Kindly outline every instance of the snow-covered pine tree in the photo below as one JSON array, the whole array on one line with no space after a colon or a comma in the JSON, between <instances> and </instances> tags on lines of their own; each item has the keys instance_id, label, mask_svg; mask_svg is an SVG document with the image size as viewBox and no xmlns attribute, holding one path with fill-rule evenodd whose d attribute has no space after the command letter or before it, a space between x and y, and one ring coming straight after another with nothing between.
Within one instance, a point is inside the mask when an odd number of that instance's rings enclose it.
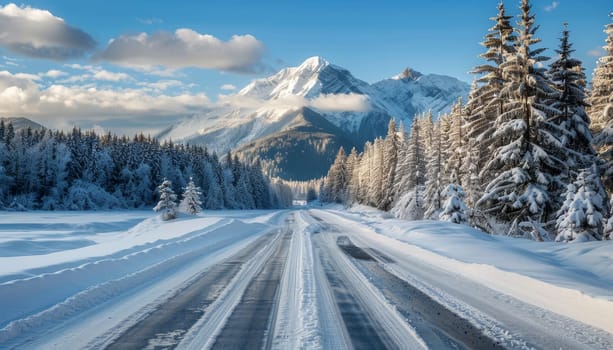
<instances>
[{"instance_id":1,"label":"snow-covered pine tree","mask_svg":"<svg viewBox=\"0 0 613 350\"><path fill-rule=\"evenodd\" d=\"M506 61L508 56L515 52L515 44L517 39L510 21L513 17L506 14L504 3L499 1L497 16L490 19L495 23L486 35L482 44L487 50L479 56L487 62L474 68L472 73L479 76L472 88L467 105L472 107L466 117L466 134L473 146L478 148L479 159L476 168L481 169L492 157L490 146L494 139L491 134L495 131L493 124L498 115L502 114L503 106L503 100L501 92L506 81L503 71L502 66ZM484 173L483 181L488 182L493 179L488 173ZM476 82L482 84L477 86Z\"/></svg>"},{"instance_id":2,"label":"snow-covered pine tree","mask_svg":"<svg viewBox=\"0 0 613 350\"><path fill-rule=\"evenodd\" d=\"M171 181L164 179L162 183L157 188L158 192L160 195L160 199L156 206L152 209L157 212L162 212L161 216L162 220L166 221L171 220L176 218L177 197L173 190Z\"/></svg>"},{"instance_id":3,"label":"snow-covered pine tree","mask_svg":"<svg viewBox=\"0 0 613 350\"><path fill-rule=\"evenodd\" d=\"M592 121L592 129L596 135L606 126L608 120L611 120L613 112L609 107L613 102L613 22L606 25L604 31L607 35L605 49L605 55L600 58L593 75L591 93L588 102L590 105L588 111ZM609 15L613 20L613 12Z\"/></svg>"},{"instance_id":4,"label":"snow-covered pine tree","mask_svg":"<svg viewBox=\"0 0 613 350\"><path fill-rule=\"evenodd\" d=\"M599 171L596 164L581 171L574 182L568 185L565 197L566 199L562 207L558 212L556 241L574 241L599 240L603 239L605 216L607 212L606 194L603 189L599 175Z\"/></svg>"},{"instance_id":5,"label":"snow-covered pine tree","mask_svg":"<svg viewBox=\"0 0 613 350\"><path fill-rule=\"evenodd\" d=\"M609 193L613 193L613 23L609 23L605 27L604 31L607 35L605 48L606 54L600 58L592 79L592 89L588 101L590 105L588 112L592 122L591 127L595 137L593 141L596 150L600 156L605 162L602 169L603 173L602 176L604 184ZM609 15L613 20L613 12Z\"/></svg>"},{"instance_id":6,"label":"snow-covered pine tree","mask_svg":"<svg viewBox=\"0 0 613 350\"><path fill-rule=\"evenodd\" d=\"M608 220L604 227L603 234L605 239L609 240L613 240L613 195L611 195L611 197L609 205L610 211L609 210Z\"/></svg>"},{"instance_id":7,"label":"snow-covered pine tree","mask_svg":"<svg viewBox=\"0 0 613 350\"><path fill-rule=\"evenodd\" d=\"M599 150L600 157L603 161L602 170L602 176L604 185L609 193L613 195L613 117L608 120L604 127L594 139L594 143ZM610 107L610 115L613 116L613 103Z\"/></svg>"},{"instance_id":8,"label":"snow-covered pine tree","mask_svg":"<svg viewBox=\"0 0 613 350\"><path fill-rule=\"evenodd\" d=\"M383 168L383 178L381 192L382 190L381 200L379 203L378 208L385 211L389 211L391 208L395 198L394 187L398 157L399 138L397 134L395 121L392 117L388 125L388 132L384 141Z\"/></svg>"},{"instance_id":9,"label":"snow-covered pine tree","mask_svg":"<svg viewBox=\"0 0 613 350\"><path fill-rule=\"evenodd\" d=\"M426 168L426 140L431 140L433 123L431 113L424 115L415 117L411 129L408 142L406 146L407 148L405 168L407 173L403 175L398 185L397 191L402 193L394 210L394 212L398 217L410 220L419 220L423 219L424 211L423 194L425 182Z\"/></svg>"},{"instance_id":10,"label":"snow-covered pine tree","mask_svg":"<svg viewBox=\"0 0 613 350\"><path fill-rule=\"evenodd\" d=\"M187 185L184 189L183 198L180 204L180 209L184 212L191 215L195 215L202 211L201 205L202 205L201 197L202 195L201 189L194 183L193 178L190 177L190 179Z\"/></svg>"},{"instance_id":11,"label":"snow-covered pine tree","mask_svg":"<svg viewBox=\"0 0 613 350\"><path fill-rule=\"evenodd\" d=\"M579 170L589 167L596 162L596 153L591 145L592 135L590 128L590 121L585 110L586 104L585 83L585 76L581 61L570 57L574 51L569 39L569 31L565 23L560 42L560 47L556 51L558 57L551 63L548 75L558 93L550 103L559 113L552 118L553 124L558 129L552 129L561 142L567 167L567 172L562 174L550 185L550 193L555 202L557 209L561 206L566 188L576 177Z\"/></svg>"},{"instance_id":12,"label":"snow-covered pine tree","mask_svg":"<svg viewBox=\"0 0 613 350\"><path fill-rule=\"evenodd\" d=\"M481 158L482 147L475 137L471 137L471 117L475 115L475 111L481 108L481 100L477 93L479 89L476 77L471 87L471 91L469 95L468 100L463 113L465 119L464 124L465 128L464 135L465 142L464 147L464 170L460 179L460 183L464 185L463 188L466 194L465 201L468 206L473 208L475 204L482 194L482 184L479 175L482 166L484 162Z\"/></svg>"},{"instance_id":13,"label":"snow-covered pine tree","mask_svg":"<svg viewBox=\"0 0 613 350\"><path fill-rule=\"evenodd\" d=\"M408 150L409 148L408 157L408 163L409 173L407 179L406 187L403 191L413 190L421 185L424 185L425 181L425 166L426 162L425 158L426 144L425 140L429 138L427 129L425 129L427 116L419 116L414 119L409 137Z\"/></svg>"},{"instance_id":14,"label":"snow-covered pine tree","mask_svg":"<svg viewBox=\"0 0 613 350\"><path fill-rule=\"evenodd\" d=\"M347 172L348 176L347 199L347 203L350 205L358 201L358 196L360 183L359 179L360 173L360 157L355 147L353 146L347 159Z\"/></svg>"},{"instance_id":15,"label":"snow-covered pine tree","mask_svg":"<svg viewBox=\"0 0 613 350\"><path fill-rule=\"evenodd\" d=\"M568 160L570 167L585 168L594 163L595 151L591 145L592 139L592 134L590 130L590 120L585 110L586 104L585 81L585 76L581 61L570 57L574 51L569 40L569 31L565 25L560 42L560 48L556 50L558 57L551 65L548 74L556 89L559 93L552 102L554 108L561 112L554 119L562 131L561 140L566 148Z\"/></svg>"},{"instance_id":16,"label":"snow-covered pine tree","mask_svg":"<svg viewBox=\"0 0 613 350\"><path fill-rule=\"evenodd\" d=\"M452 107L451 113L449 117L450 126L448 150L448 156L446 159L447 174L455 173L458 180L457 184L462 185L459 181L462 179L465 171L464 166L464 158L466 155L465 145L466 141L465 134L465 119L463 112L462 98L460 97L456 103ZM444 181L451 183L449 177Z\"/></svg>"},{"instance_id":17,"label":"snow-covered pine tree","mask_svg":"<svg viewBox=\"0 0 613 350\"><path fill-rule=\"evenodd\" d=\"M545 49L531 47L541 41L535 37L536 28L534 16L531 12L531 6L528 0L522 0L518 32L519 36L515 51L501 66L506 81L501 92L504 101L503 112L496 119L493 145L495 150L492 157L481 172L482 176L494 174L493 180L489 182L482 197L476 204L479 209L503 226L494 230L504 229L511 236L529 237L538 240L549 240L543 228L549 215L554 209L548 190L558 172L566 167L561 143L553 132L556 128L549 119L560 112L547 105L547 101L555 97L555 92L539 64L549 58L541 56Z\"/></svg>"},{"instance_id":18,"label":"snow-covered pine tree","mask_svg":"<svg viewBox=\"0 0 613 350\"><path fill-rule=\"evenodd\" d=\"M440 221L446 221L458 224L466 224L468 220L468 214L469 210L466 206L463 200L465 195L462 187L453 183L448 185L442 194L446 199L439 217Z\"/></svg>"},{"instance_id":19,"label":"snow-covered pine tree","mask_svg":"<svg viewBox=\"0 0 613 350\"><path fill-rule=\"evenodd\" d=\"M376 138L373 145L370 175L368 186L369 187L367 196L368 200L364 203L376 208L381 201L382 195L382 189L384 174L383 176L384 152L384 143L382 138Z\"/></svg>"},{"instance_id":20,"label":"snow-covered pine tree","mask_svg":"<svg viewBox=\"0 0 613 350\"><path fill-rule=\"evenodd\" d=\"M364 147L364 150L360 158L359 173L359 185L357 198L358 202L364 204L368 203L369 186L370 186L372 170L373 146L371 142L367 141Z\"/></svg>"},{"instance_id":21,"label":"snow-covered pine tree","mask_svg":"<svg viewBox=\"0 0 613 350\"><path fill-rule=\"evenodd\" d=\"M335 159L329 170L322 190L323 192L323 200L325 201L337 203L345 203L347 196L348 181L346 165L347 158L343 147L340 147Z\"/></svg>"},{"instance_id":22,"label":"snow-covered pine tree","mask_svg":"<svg viewBox=\"0 0 613 350\"><path fill-rule=\"evenodd\" d=\"M442 201L441 194L444 181L442 179L444 163L445 162L443 144L441 138L441 133L440 124L448 118L439 118L439 121L434 124L432 139L433 144L428 147L429 151L427 155L428 162L426 168L426 178L424 198L424 204L426 209L424 215L424 219L437 220L442 207Z\"/></svg>"},{"instance_id":23,"label":"snow-covered pine tree","mask_svg":"<svg viewBox=\"0 0 613 350\"><path fill-rule=\"evenodd\" d=\"M394 184L393 185L393 190L395 195L394 202L395 202L405 193L406 189L406 182L410 171L408 159L409 149L407 139L408 141L408 135L407 135L403 125L401 122L399 129L398 136L398 153Z\"/></svg>"}]
</instances>

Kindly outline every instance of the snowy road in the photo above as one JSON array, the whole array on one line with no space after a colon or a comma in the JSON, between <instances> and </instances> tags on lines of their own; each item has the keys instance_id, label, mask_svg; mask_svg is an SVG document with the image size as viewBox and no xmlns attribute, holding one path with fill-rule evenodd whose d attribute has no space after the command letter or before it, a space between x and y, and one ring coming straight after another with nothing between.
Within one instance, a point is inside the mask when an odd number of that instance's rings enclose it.
<instances>
[{"instance_id":1,"label":"snowy road","mask_svg":"<svg viewBox=\"0 0 613 350\"><path fill-rule=\"evenodd\" d=\"M69 249L47 256L24 259L25 268L3 266L0 293L3 311L0 327L0 348L91 349L200 349L204 348L277 349L372 349L376 348L435 349L559 348L564 349L613 349L613 334L507 295L436 262L439 256L429 259L416 247L377 233L369 220L330 210L299 210L273 212L225 212L195 219L183 219L167 224L149 218L129 229L98 238L98 248ZM41 287L54 288L49 296L36 301L20 298L18 292L35 293L28 288ZM106 265L111 271L62 286L73 278L102 271ZM18 261L19 257L8 256L0 261Z\"/></svg>"}]
</instances>

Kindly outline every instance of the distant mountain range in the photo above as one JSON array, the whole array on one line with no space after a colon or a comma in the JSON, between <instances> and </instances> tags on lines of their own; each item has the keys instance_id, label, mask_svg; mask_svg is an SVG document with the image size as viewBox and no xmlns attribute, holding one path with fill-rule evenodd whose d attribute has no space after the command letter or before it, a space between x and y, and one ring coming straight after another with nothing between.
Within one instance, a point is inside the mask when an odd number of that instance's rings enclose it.
<instances>
[{"instance_id":1,"label":"distant mountain range","mask_svg":"<svg viewBox=\"0 0 613 350\"><path fill-rule=\"evenodd\" d=\"M221 155L232 149L242 156L260 160L270 175L299 180L310 179L324 175L340 146L361 148L365 142L385 134L390 118L394 118L408 129L415 115L430 110L436 115L449 111L452 104L460 97L466 98L470 89L469 85L452 77L432 74L425 75L409 69L394 77L371 84L356 78L346 69L330 63L320 57L311 57L297 67L286 68L267 78L254 80L236 94L222 97L216 107L176 123L157 136L163 139L170 138L174 141L206 145Z\"/></svg>"}]
</instances>

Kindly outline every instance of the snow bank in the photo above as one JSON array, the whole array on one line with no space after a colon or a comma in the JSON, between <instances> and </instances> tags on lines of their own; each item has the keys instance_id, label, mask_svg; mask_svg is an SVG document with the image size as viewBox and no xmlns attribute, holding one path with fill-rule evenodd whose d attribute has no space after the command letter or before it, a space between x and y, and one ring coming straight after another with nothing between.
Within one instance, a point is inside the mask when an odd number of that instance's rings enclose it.
<instances>
[{"instance_id":1,"label":"snow bank","mask_svg":"<svg viewBox=\"0 0 613 350\"><path fill-rule=\"evenodd\" d=\"M405 248L413 255L424 261L471 279L502 293L510 295L523 301L569 317L613 333L613 325L610 321L613 314L613 241L602 241L571 244L550 242L544 243L506 237L488 235L467 226L435 221L407 221L390 218L388 214L367 207L360 206L352 208L352 213L334 212L339 215L367 226L376 233L408 244Z\"/></svg>"}]
</instances>

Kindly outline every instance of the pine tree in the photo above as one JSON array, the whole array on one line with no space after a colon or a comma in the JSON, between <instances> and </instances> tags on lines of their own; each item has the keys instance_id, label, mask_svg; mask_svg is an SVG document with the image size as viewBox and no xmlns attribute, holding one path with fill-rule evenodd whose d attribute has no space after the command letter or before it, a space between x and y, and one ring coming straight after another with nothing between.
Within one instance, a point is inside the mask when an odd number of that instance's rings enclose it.
<instances>
[{"instance_id":1,"label":"pine tree","mask_svg":"<svg viewBox=\"0 0 613 350\"><path fill-rule=\"evenodd\" d=\"M157 190L160 195L160 199L156 206L152 209L157 212L162 212L162 220L166 221L171 220L176 218L176 209L177 205L176 203L177 197L173 190L171 181L164 179L161 185L158 186Z\"/></svg>"},{"instance_id":2,"label":"pine tree","mask_svg":"<svg viewBox=\"0 0 613 350\"><path fill-rule=\"evenodd\" d=\"M592 127L595 134L599 133L613 117L613 110L609 107L613 101L613 23L609 23L605 27L604 31L607 35L606 44L604 47L606 54L600 58L593 75L591 95L588 101L590 105L588 112L592 120ZM613 12L609 15L613 20Z\"/></svg>"},{"instance_id":3,"label":"pine tree","mask_svg":"<svg viewBox=\"0 0 613 350\"><path fill-rule=\"evenodd\" d=\"M448 185L442 194L446 199L439 217L440 221L446 221L458 224L466 224L468 220L468 209L463 201L465 195L461 187L461 186L452 183Z\"/></svg>"},{"instance_id":4,"label":"pine tree","mask_svg":"<svg viewBox=\"0 0 613 350\"><path fill-rule=\"evenodd\" d=\"M408 160L409 148L407 140L408 138L404 128L404 125L401 123L398 134L398 153L396 169L394 182L393 187L394 196L394 203L405 193L406 189L406 182L408 178L408 174L410 173L410 168ZM364 153L366 155L366 147Z\"/></svg>"},{"instance_id":5,"label":"pine tree","mask_svg":"<svg viewBox=\"0 0 613 350\"><path fill-rule=\"evenodd\" d=\"M558 213L556 241L570 241L577 240L581 241L594 239L599 240L603 238L603 231L607 206L605 193L599 177L599 171L595 165L581 171L574 182L568 185L564 204Z\"/></svg>"},{"instance_id":6,"label":"pine tree","mask_svg":"<svg viewBox=\"0 0 613 350\"><path fill-rule=\"evenodd\" d=\"M592 121L591 126L595 136L594 141L594 146L599 155L605 162L602 176L605 186L610 193L613 193L613 23L609 23L605 27L604 31L607 35L606 44L604 47L606 54L598 60L599 62L594 72L592 82L592 90L588 101L590 105L588 111ZM609 15L613 20L613 12Z\"/></svg>"},{"instance_id":7,"label":"pine tree","mask_svg":"<svg viewBox=\"0 0 613 350\"><path fill-rule=\"evenodd\" d=\"M360 157L355 147L352 147L351 151L347 159L347 173L349 178L348 182L347 195L347 203L350 205L360 200L358 198L360 183Z\"/></svg>"},{"instance_id":8,"label":"pine tree","mask_svg":"<svg viewBox=\"0 0 613 350\"><path fill-rule=\"evenodd\" d=\"M429 147L429 151L427 156L428 160L426 171L426 178L424 198L425 210L424 218L434 220L438 219L442 206L442 200L441 195L443 183L443 170L445 159L443 159L444 154L443 145L441 138L441 131L440 126L444 119L439 119L439 122L436 123L433 130L433 136L432 140L433 144Z\"/></svg>"},{"instance_id":9,"label":"pine tree","mask_svg":"<svg viewBox=\"0 0 613 350\"><path fill-rule=\"evenodd\" d=\"M498 116L495 122L494 143L495 150L492 159L488 161L481 173L482 175L491 174L495 176L485 189L485 193L477 203L477 207L486 214L495 218L496 222L506 226L507 234L514 236L531 237L538 240L549 239L544 233L543 226L554 207L548 192L549 187L555 179L555 175L566 167L563 160L564 154L560 150L561 144L552 130L557 129L548 119L560 112L547 105L547 101L555 97L555 91L551 86L539 64L549 58L541 56L544 49L535 49L531 47L540 41L535 36L536 27L529 0L522 0L518 43L515 52L501 65L506 81L501 93L504 100L503 113Z\"/></svg>"},{"instance_id":10,"label":"pine tree","mask_svg":"<svg viewBox=\"0 0 613 350\"><path fill-rule=\"evenodd\" d=\"M610 119L603 129L594 139L594 143L599 147L600 157L603 160L602 175L604 185L609 193L613 193L613 119ZM611 108L613 114L613 105Z\"/></svg>"},{"instance_id":11,"label":"pine tree","mask_svg":"<svg viewBox=\"0 0 613 350\"><path fill-rule=\"evenodd\" d=\"M603 231L604 239L611 240L613 240L613 195L611 195L611 197L609 205L610 211L609 210L608 220L604 227Z\"/></svg>"},{"instance_id":12,"label":"pine tree","mask_svg":"<svg viewBox=\"0 0 613 350\"><path fill-rule=\"evenodd\" d=\"M338 203L346 203L347 195L348 182L346 163L347 159L343 147L341 147L338 152L334 161L329 170L324 182L321 196L324 201Z\"/></svg>"},{"instance_id":13,"label":"pine tree","mask_svg":"<svg viewBox=\"0 0 613 350\"><path fill-rule=\"evenodd\" d=\"M590 128L590 121L585 110L586 104L585 83L585 74L580 61L570 56L574 51L569 40L569 32L565 23L560 42L560 47L556 52L559 57L551 64L548 74L554 86L558 93L551 102L551 107L560 112L551 119L553 127L552 131L561 142L562 156L565 160L567 167L567 173L561 173L559 178L550 185L550 191L552 198L564 198L563 193L568 185L577 175L575 169L583 169L590 166L596 162L596 153L591 145L592 135ZM557 200L556 206L560 208L561 204Z\"/></svg>"},{"instance_id":14,"label":"pine tree","mask_svg":"<svg viewBox=\"0 0 613 350\"><path fill-rule=\"evenodd\" d=\"M425 148L426 130L423 128L425 117L417 117L413 122L409 138L407 159L409 172L407 176L405 191L413 189L425 183Z\"/></svg>"},{"instance_id":15,"label":"pine tree","mask_svg":"<svg viewBox=\"0 0 613 350\"><path fill-rule=\"evenodd\" d=\"M367 204L373 207L377 207L381 201L383 193L384 163L384 143L382 138L376 138L372 148L372 158L370 162L371 165L370 176L368 185Z\"/></svg>"},{"instance_id":16,"label":"pine tree","mask_svg":"<svg viewBox=\"0 0 613 350\"><path fill-rule=\"evenodd\" d=\"M397 134L395 120L392 118L389 123L388 128L388 132L384 142L383 166L382 193L378 208L385 211L389 211L390 210L395 198L394 187L398 157L399 140Z\"/></svg>"},{"instance_id":17,"label":"pine tree","mask_svg":"<svg viewBox=\"0 0 613 350\"><path fill-rule=\"evenodd\" d=\"M449 136L448 153L446 164L447 168L446 173L448 174L455 173L458 179L458 183L461 185L460 179L462 179L465 171L464 167L465 147L466 142L465 133L465 122L463 114L462 98L459 98L457 102L452 106L452 110L449 116L450 128ZM450 178L444 179L450 182Z\"/></svg>"},{"instance_id":18,"label":"pine tree","mask_svg":"<svg viewBox=\"0 0 613 350\"><path fill-rule=\"evenodd\" d=\"M480 156L476 165L477 169L482 169L492 156L490 149L491 144L494 140L491 134L495 131L494 124L495 120L503 111L504 100L501 92L507 80L503 72L503 65L507 60L509 56L515 53L515 46L517 39L510 21L512 17L506 14L504 3L500 0L497 16L490 19L495 23L486 35L482 45L488 50L479 56L487 62L474 68L472 73L480 76L473 85L467 105L471 107L466 117L466 135L472 144L477 149ZM485 172L482 181L489 182L494 178Z\"/></svg>"},{"instance_id":19,"label":"pine tree","mask_svg":"<svg viewBox=\"0 0 613 350\"><path fill-rule=\"evenodd\" d=\"M201 197L202 195L201 189L194 183L193 178L190 177L190 179L187 185L184 189L183 198L180 204L181 210L188 214L195 215L202 211L201 205L202 205Z\"/></svg>"}]
</instances>

